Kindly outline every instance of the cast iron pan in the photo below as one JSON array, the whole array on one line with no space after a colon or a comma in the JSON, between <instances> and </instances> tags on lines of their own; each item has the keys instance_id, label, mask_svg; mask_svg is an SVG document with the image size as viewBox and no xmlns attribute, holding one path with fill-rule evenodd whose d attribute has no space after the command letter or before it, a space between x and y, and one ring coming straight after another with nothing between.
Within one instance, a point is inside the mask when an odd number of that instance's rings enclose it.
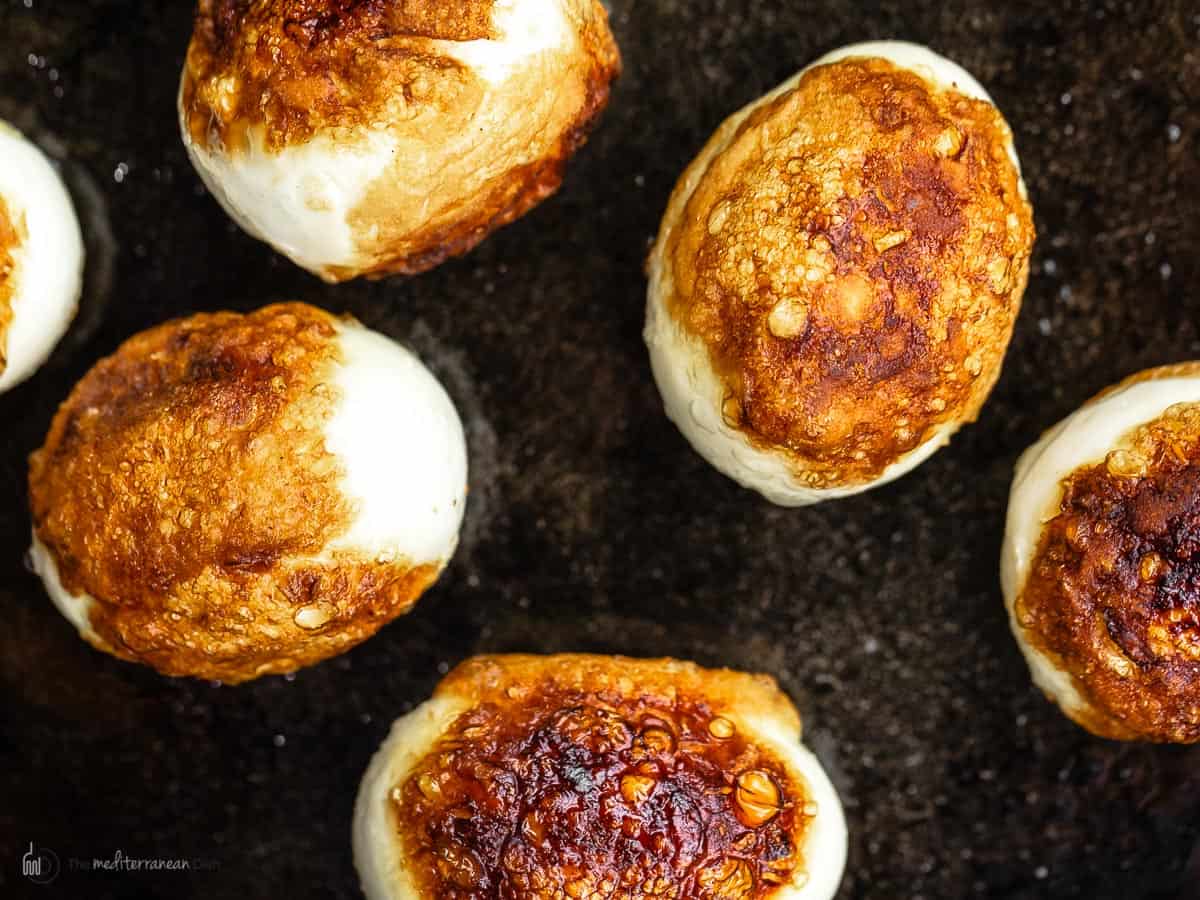
<instances>
[{"instance_id":1,"label":"cast iron pan","mask_svg":"<svg viewBox=\"0 0 1200 900\"><path fill-rule=\"evenodd\" d=\"M842 898L1184 898L1200 896L1200 749L1102 742L1071 724L1033 688L1005 620L996 570L1013 460L1046 428L1107 384L1144 367L1200 357L1200 8L1188 3L770 2L751 0L616 0L611 18L626 64L608 111L557 196L468 256L417 278L327 287L239 232L202 189L178 141L174 97L193 12L187 0L0 0L0 111L63 161L90 240L87 308L51 364L0 400L0 897L357 898L348 834L357 781L391 721L427 696L446 669L474 652L572 650L680 657L774 674L802 708L808 739L841 790L852 834ZM869 494L798 511L775 508L709 469L663 416L642 343L643 259L676 176L723 117L831 47L885 36L921 41L961 63L985 84L1013 126L1040 232L1030 282L1004 373L980 420L909 477ZM95 652L78 639L22 564L29 537L25 463L73 382L128 335L164 319L202 310L249 309L277 299L299 299L353 315L415 348L447 386L468 425L473 483L461 549L445 575L413 611L349 654L297 674L233 688L166 678ZM115 855L193 860L187 871L106 872L75 865ZM63 871L45 887L20 875L29 844L55 853Z\"/></svg>"}]
</instances>

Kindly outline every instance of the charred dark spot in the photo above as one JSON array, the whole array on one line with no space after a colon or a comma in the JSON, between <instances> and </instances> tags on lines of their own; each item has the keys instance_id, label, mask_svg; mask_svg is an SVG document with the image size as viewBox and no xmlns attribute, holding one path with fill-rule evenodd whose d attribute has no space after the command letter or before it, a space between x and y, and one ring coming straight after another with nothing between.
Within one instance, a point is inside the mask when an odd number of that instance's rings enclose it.
<instances>
[{"instance_id":1,"label":"charred dark spot","mask_svg":"<svg viewBox=\"0 0 1200 900\"><path fill-rule=\"evenodd\" d=\"M279 555L278 549L272 548L253 548L238 552L225 558L222 563L226 568L248 572L263 572L269 570L278 561Z\"/></svg>"},{"instance_id":2,"label":"charred dark spot","mask_svg":"<svg viewBox=\"0 0 1200 900\"><path fill-rule=\"evenodd\" d=\"M1178 456L1182 446L1175 435L1158 442L1141 475L1112 472L1104 463L1077 470L1066 482L1059 516L1046 525L1029 580L1017 604L1031 641L1063 659L1097 705L1108 710L1116 723L1096 723L1097 731L1126 737L1121 728L1151 739L1200 740L1200 718L1195 711L1200 700L1200 506L1200 449L1192 437L1186 443L1186 461ZM1130 669L1110 661L1114 648L1136 668ZM1094 624L1101 621L1109 647L1098 644Z\"/></svg>"},{"instance_id":3,"label":"charred dark spot","mask_svg":"<svg viewBox=\"0 0 1200 900\"><path fill-rule=\"evenodd\" d=\"M873 117L875 121L884 132L894 131L902 127L907 123L909 116L904 106L893 97L889 97L873 109Z\"/></svg>"},{"instance_id":4,"label":"charred dark spot","mask_svg":"<svg viewBox=\"0 0 1200 900\"><path fill-rule=\"evenodd\" d=\"M707 730L713 714L703 703L543 690L505 705L484 704L461 716L404 784L393 806L394 819L432 897L452 886L474 896L551 896L598 889L602 883L635 886L659 877L668 896L686 895L702 867L725 856L745 861L753 875L744 898L762 897L774 888L767 871L782 881L800 862L792 836L803 819L804 796L769 755L740 736L718 741ZM733 783L740 772L755 768L767 769L784 792L778 813L757 828L744 825L736 816Z\"/></svg>"}]
</instances>

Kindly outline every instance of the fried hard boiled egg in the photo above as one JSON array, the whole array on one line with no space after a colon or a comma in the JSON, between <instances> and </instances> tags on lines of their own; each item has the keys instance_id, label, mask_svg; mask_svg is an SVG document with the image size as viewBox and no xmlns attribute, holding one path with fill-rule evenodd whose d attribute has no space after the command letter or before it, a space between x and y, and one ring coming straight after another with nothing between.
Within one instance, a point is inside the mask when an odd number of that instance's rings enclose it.
<instances>
[{"instance_id":1,"label":"fried hard boiled egg","mask_svg":"<svg viewBox=\"0 0 1200 900\"><path fill-rule=\"evenodd\" d=\"M1037 684L1070 718L1097 735L1117 739L1188 743L1200 742L1200 363L1191 362L1143 371L1098 395L1045 434L1019 460L1010 495L1002 557L1002 584L1011 625Z\"/></svg>"},{"instance_id":2,"label":"fried hard boiled egg","mask_svg":"<svg viewBox=\"0 0 1200 900\"><path fill-rule=\"evenodd\" d=\"M464 434L456 410L439 383L412 353L378 332L303 304L289 302L251 312L202 314L162 324L133 337L88 372L57 411L43 446L30 459L29 488L33 522L32 560L55 604L95 648L169 674L238 682L271 673L285 673L344 651L409 609L438 576L456 548L468 475Z\"/></svg>"},{"instance_id":3,"label":"fried hard boiled egg","mask_svg":"<svg viewBox=\"0 0 1200 900\"><path fill-rule=\"evenodd\" d=\"M650 258L645 340L667 414L699 453L720 471L778 504L796 506L853 494L895 479L928 458L962 425L975 419L999 374L1027 278L1034 228L1009 127L978 82L957 65L924 47L897 41L847 46L826 56L726 120L677 182Z\"/></svg>"},{"instance_id":4,"label":"fried hard boiled egg","mask_svg":"<svg viewBox=\"0 0 1200 900\"><path fill-rule=\"evenodd\" d=\"M411 900L446 896L772 898L780 900L830 900L838 888L845 863L847 835L839 798L815 757L801 744L798 712L769 677L700 668L688 662L587 655L474 657L451 672L426 702L396 721L361 782L352 830L355 861L367 900Z\"/></svg>"}]
</instances>

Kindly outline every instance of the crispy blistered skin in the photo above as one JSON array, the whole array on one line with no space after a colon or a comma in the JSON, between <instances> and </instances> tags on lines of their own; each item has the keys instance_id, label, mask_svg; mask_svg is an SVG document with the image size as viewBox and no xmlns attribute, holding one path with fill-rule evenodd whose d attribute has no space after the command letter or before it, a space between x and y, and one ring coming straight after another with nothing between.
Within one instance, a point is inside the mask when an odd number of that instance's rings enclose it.
<instances>
[{"instance_id":1,"label":"crispy blistered skin","mask_svg":"<svg viewBox=\"0 0 1200 900\"><path fill-rule=\"evenodd\" d=\"M133 337L84 376L57 412L43 447L31 455L29 483L36 553L45 553L53 582L81 605L81 633L99 648L127 660L149 664L161 672L237 682L269 673L289 672L349 648L410 607L437 575L438 566L402 560L379 562L348 549L328 550L329 542L346 530L355 511L339 487L341 464L325 447L325 426L339 398L331 379L338 358L337 319L313 307L294 303L267 307L251 314L215 313L169 322Z\"/></svg>"},{"instance_id":2,"label":"crispy blistered skin","mask_svg":"<svg viewBox=\"0 0 1200 900\"><path fill-rule=\"evenodd\" d=\"M327 280L421 272L469 250L494 230L516 219L559 188L567 160L582 143L606 102L621 59L598 0L474 1L458 4L388 0L201 0L181 86L180 113L185 140L214 193L244 226ZM240 166L258 165L276 156L280 173L311 166L297 180L263 169L275 192L300 192L305 209L335 215L338 231L346 230L345 247L320 246L319 236L296 237L279 219L284 214L219 182ZM314 150L299 163L284 161L290 151ZM337 184L332 190L322 186L327 176Z\"/></svg>"},{"instance_id":3,"label":"crispy blistered skin","mask_svg":"<svg viewBox=\"0 0 1200 900\"><path fill-rule=\"evenodd\" d=\"M397 725L364 782L356 824L356 851L368 896L600 896L620 898L790 896L809 882L809 867L836 866L822 883L836 888L842 860L808 857L819 815L841 822L836 800L815 793L831 789L796 760L800 725L796 711L772 679L674 661L581 655L544 656L480 656L457 667L438 687L430 702ZM374 841L390 844L399 867L376 864ZM367 815L376 793L387 801L386 815Z\"/></svg>"},{"instance_id":4,"label":"crispy blistered skin","mask_svg":"<svg viewBox=\"0 0 1200 900\"><path fill-rule=\"evenodd\" d=\"M1050 508L1040 514L1035 546L1023 571L1009 575L1014 630L1036 669L1049 666L1066 683L1058 690L1047 690L1073 719L1097 735L1113 738L1189 743L1200 741L1200 365L1189 363L1141 372L1089 401L1076 416L1103 415L1106 400L1123 405L1138 421L1111 442L1090 447L1090 459L1070 468L1056 484L1045 486ZM1084 430L1071 428L1073 416L1032 450L1025 479L1037 478L1039 466L1056 465L1039 460L1038 451L1061 440L1089 446ZM1035 505L1010 510L1010 543L1018 533L1012 517L1035 515ZM1173 395L1155 395L1156 385L1172 385ZM1038 683L1054 685L1054 677L1042 675ZM1179 403L1180 391L1197 399Z\"/></svg>"},{"instance_id":5,"label":"crispy blistered skin","mask_svg":"<svg viewBox=\"0 0 1200 900\"><path fill-rule=\"evenodd\" d=\"M871 484L907 455L974 419L998 376L1026 282L1034 228L1011 147L1011 133L995 106L882 58L851 56L807 69L793 84L727 121L680 179L660 232L656 281L666 313L703 346L724 388L723 420L761 450L776 452L788 461L797 483L818 491Z\"/></svg>"},{"instance_id":6,"label":"crispy blistered skin","mask_svg":"<svg viewBox=\"0 0 1200 900\"><path fill-rule=\"evenodd\" d=\"M462 66L438 51L438 43L493 39L491 0L448 5L432 2L402 3L391 0L360 0L350 3L315 0L200 0L183 83L183 99L189 132L198 143L221 147L233 153L246 152L247 129L262 126L267 149L275 150L307 140L320 129L369 127L386 107L397 76L414 101L428 99L412 88L419 78L463 77ZM453 92L432 97L433 102L453 97Z\"/></svg>"},{"instance_id":7,"label":"crispy blistered skin","mask_svg":"<svg viewBox=\"0 0 1200 900\"><path fill-rule=\"evenodd\" d=\"M464 79L463 66L439 48L439 43L495 39L491 0L477 0L452 6L431 2L403 3L392 0L360 0L343 3L314 0L200 0L193 37L188 52L183 98L189 131L197 142L246 153L246 130L261 125L267 149L275 150L305 141L322 128L368 128L386 109L396 80L410 95L406 100L438 103L456 98L454 90L429 95L421 91L420 79Z\"/></svg>"}]
</instances>

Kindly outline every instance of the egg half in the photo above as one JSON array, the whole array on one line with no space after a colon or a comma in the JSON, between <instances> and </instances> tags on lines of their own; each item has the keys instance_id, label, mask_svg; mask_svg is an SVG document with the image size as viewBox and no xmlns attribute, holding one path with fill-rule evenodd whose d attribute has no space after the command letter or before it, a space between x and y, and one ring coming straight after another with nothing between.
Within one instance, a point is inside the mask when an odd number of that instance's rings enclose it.
<instances>
[{"instance_id":1,"label":"egg half","mask_svg":"<svg viewBox=\"0 0 1200 900\"><path fill-rule=\"evenodd\" d=\"M851 45L830 53L726 120L679 179L650 256L645 338L666 413L698 453L723 473L778 504L796 506L849 495L892 481L931 456L962 424L975 418L998 376L1025 285L1034 230L1010 130L980 84L956 64L919 45L889 41Z\"/></svg>"},{"instance_id":2,"label":"egg half","mask_svg":"<svg viewBox=\"0 0 1200 900\"><path fill-rule=\"evenodd\" d=\"M1143 371L1100 394L1051 429L1019 458L1010 495L1000 575L1011 626L1038 686L1069 717L1097 735L1117 739L1188 743L1200 741L1200 376L1200 363L1187 363Z\"/></svg>"},{"instance_id":3,"label":"egg half","mask_svg":"<svg viewBox=\"0 0 1200 900\"><path fill-rule=\"evenodd\" d=\"M670 896L830 900L840 884L846 857L846 827L838 795L815 757L801 743L798 713L771 678L723 670L706 670L686 662L583 655L537 656L481 656L461 664L440 683L431 699L396 721L362 779L355 811L352 837L356 864L367 900L399 900L472 893L500 896Z\"/></svg>"},{"instance_id":4,"label":"egg half","mask_svg":"<svg viewBox=\"0 0 1200 900\"><path fill-rule=\"evenodd\" d=\"M468 470L464 434L456 409L439 383L413 354L382 334L303 304L289 302L248 313L202 314L160 325L130 339L89 371L58 410L43 447L31 456L29 486L33 520L32 561L55 604L93 646L122 658L151 665L162 673L237 682L271 673L284 673L343 652L410 608L439 575L455 550L464 509Z\"/></svg>"}]
</instances>

